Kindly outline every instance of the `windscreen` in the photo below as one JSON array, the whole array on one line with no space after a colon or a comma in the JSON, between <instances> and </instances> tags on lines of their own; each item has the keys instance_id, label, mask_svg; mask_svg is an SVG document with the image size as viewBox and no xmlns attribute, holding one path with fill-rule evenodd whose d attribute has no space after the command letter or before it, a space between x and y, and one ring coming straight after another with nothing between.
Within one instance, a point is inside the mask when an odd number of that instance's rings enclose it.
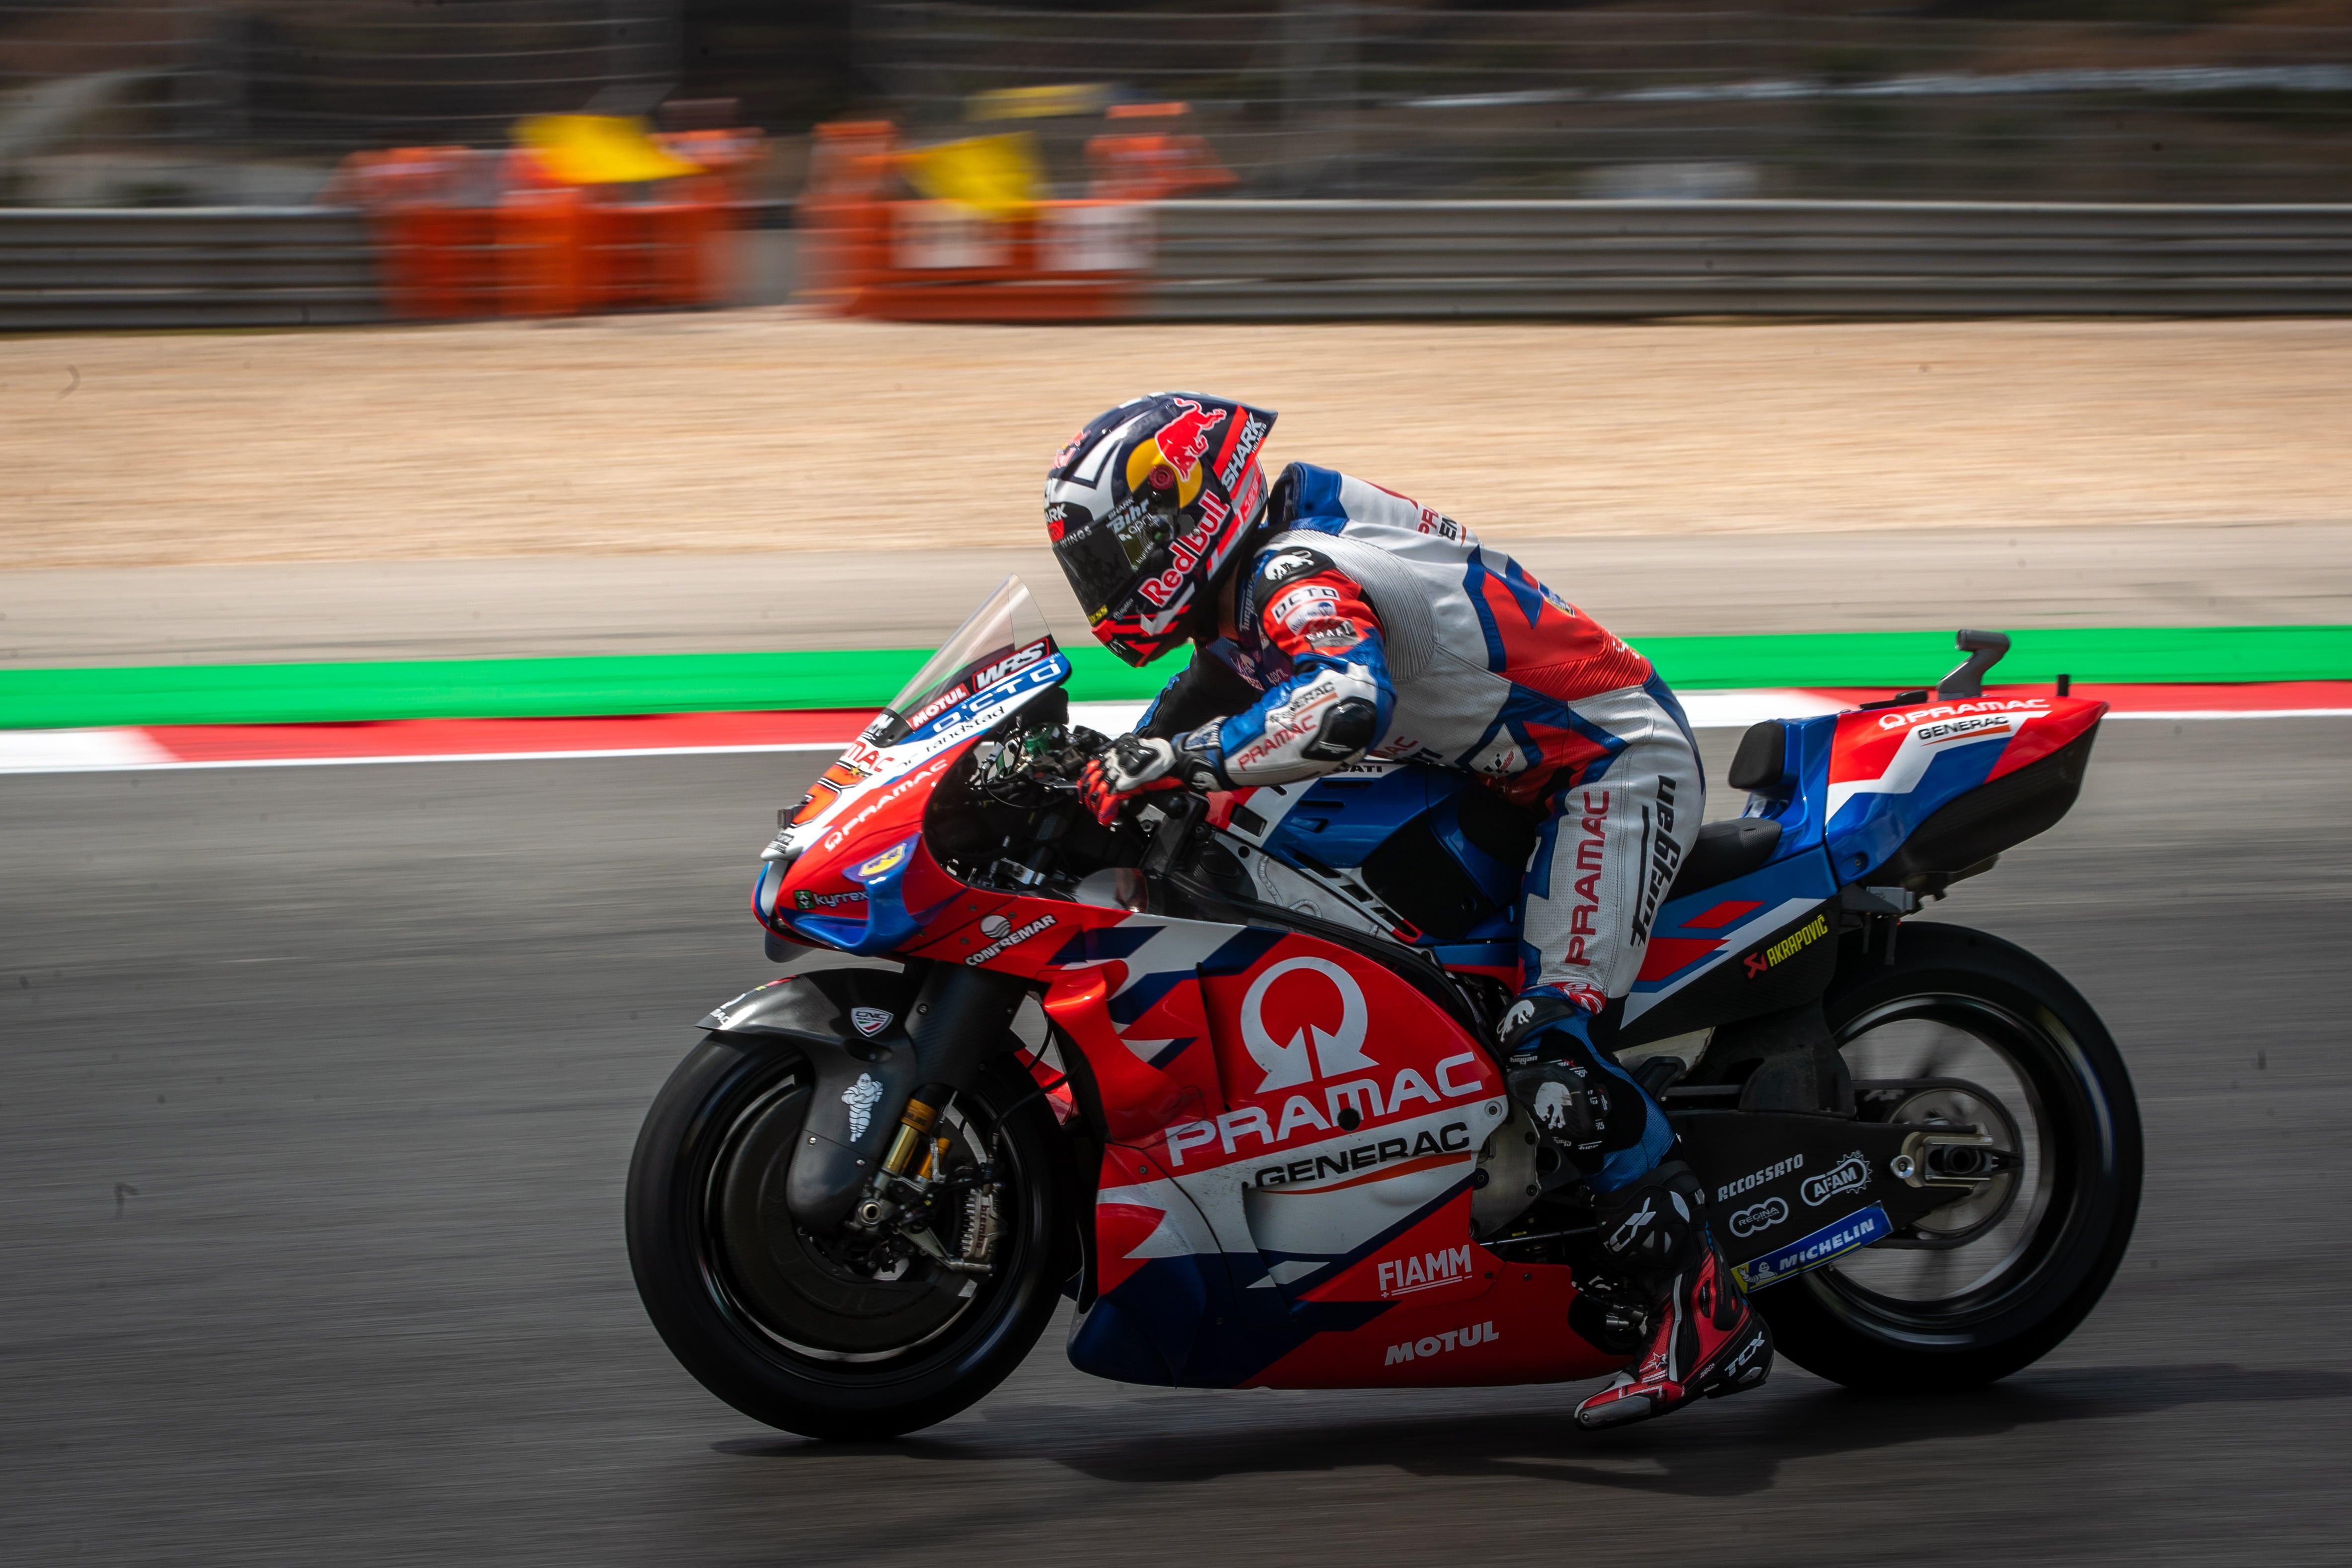
<instances>
[{"instance_id":1,"label":"windscreen","mask_svg":"<svg viewBox=\"0 0 2352 1568\"><path fill-rule=\"evenodd\" d=\"M877 746L888 746L924 726L942 712L1056 650L1045 623L1020 578L1009 575L923 666L869 726L865 740Z\"/></svg>"}]
</instances>

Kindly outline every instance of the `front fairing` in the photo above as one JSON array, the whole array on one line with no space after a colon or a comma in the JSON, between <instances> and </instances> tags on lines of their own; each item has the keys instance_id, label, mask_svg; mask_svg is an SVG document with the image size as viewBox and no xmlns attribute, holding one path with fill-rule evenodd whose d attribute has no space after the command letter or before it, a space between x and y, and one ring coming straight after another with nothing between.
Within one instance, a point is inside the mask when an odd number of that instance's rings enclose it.
<instances>
[{"instance_id":1,"label":"front fairing","mask_svg":"<svg viewBox=\"0 0 2352 1568\"><path fill-rule=\"evenodd\" d=\"M860 954L886 953L905 947L961 886L930 857L922 841L923 813L934 788L984 733L1067 680L1071 671L1016 579L1010 579L824 775L770 853L753 889L753 912L770 931L794 941Z\"/></svg>"}]
</instances>

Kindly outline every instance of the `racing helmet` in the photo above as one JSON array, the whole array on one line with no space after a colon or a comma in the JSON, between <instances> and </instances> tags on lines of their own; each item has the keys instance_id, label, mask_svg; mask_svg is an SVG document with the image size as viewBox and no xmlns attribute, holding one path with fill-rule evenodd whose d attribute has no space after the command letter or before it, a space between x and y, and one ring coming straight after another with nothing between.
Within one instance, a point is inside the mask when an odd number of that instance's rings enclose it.
<instances>
[{"instance_id":1,"label":"racing helmet","mask_svg":"<svg viewBox=\"0 0 2352 1568\"><path fill-rule=\"evenodd\" d=\"M1213 604L1213 586L1265 501L1266 488L1258 452L1277 415L1207 395L1164 393L1129 401L1092 420L1055 457L1044 488L1045 514L1051 544L1097 639L1129 665L1143 666L1189 639L1193 616Z\"/></svg>"}]
</instances>

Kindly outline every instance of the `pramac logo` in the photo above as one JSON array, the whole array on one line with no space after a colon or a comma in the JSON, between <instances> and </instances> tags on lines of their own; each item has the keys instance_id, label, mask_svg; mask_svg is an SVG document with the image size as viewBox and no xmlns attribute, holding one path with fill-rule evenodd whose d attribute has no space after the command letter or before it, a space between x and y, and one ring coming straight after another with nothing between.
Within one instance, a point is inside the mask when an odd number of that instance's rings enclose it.
<instances>
[{"instance_id":1,"label":"pramac logo","mask_svg":"<svg viewBox=\"0 0 2352 1568\"><path fill-rule=\"evenodd\" d=\"M1343 968L1321 958L1303 955L1271 965L1254 981L1242 1002L1241 1021L1244 1047L1266 1076L1255 1091L1259 1094L1309 1083L1318 1077L1336 1078L1378 1066L1363 1050L1369 1014L1361 990ZM1294 975L1318 977L1319 983L1299 978L1282 987L1270 1020L1268 1004L1278 982Z\"/></svg>"}]
</instances>

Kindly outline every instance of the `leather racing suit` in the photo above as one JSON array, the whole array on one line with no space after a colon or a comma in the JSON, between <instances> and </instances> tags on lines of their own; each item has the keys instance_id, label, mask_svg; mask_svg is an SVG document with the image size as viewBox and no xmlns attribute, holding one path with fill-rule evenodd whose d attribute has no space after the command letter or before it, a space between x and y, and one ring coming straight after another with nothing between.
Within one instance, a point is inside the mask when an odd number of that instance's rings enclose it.
<instances>
[{"instance_id":1,"label":"leather racing suit","mask_svg":"<svg viewBox=\"0 0 2352 1568\"><path fill-rule=\"evenodd\" d=\"M1522 889L1521 1000L1505 1049L1546 1035L1572 1053L1580 1074L1605 1072L1612 1111L1585 1172L1597 1194L1621 1190L1655 1168L1673 1142L1664 1115L1602 1049L1641 966L1653 920L1702 821L1704 784L1694 742L1677 700L1643 657L1455 521L1398 494L1327 468L1295 463L1284 470L1249 541L1235 589L1234 635L1205 643L1149 710L1139 732L1175 742L1184 772L1235 791L1305 779L1362 758L1416 762L1475 773L1541 819Z\"/></svg>"}]
</instances>

